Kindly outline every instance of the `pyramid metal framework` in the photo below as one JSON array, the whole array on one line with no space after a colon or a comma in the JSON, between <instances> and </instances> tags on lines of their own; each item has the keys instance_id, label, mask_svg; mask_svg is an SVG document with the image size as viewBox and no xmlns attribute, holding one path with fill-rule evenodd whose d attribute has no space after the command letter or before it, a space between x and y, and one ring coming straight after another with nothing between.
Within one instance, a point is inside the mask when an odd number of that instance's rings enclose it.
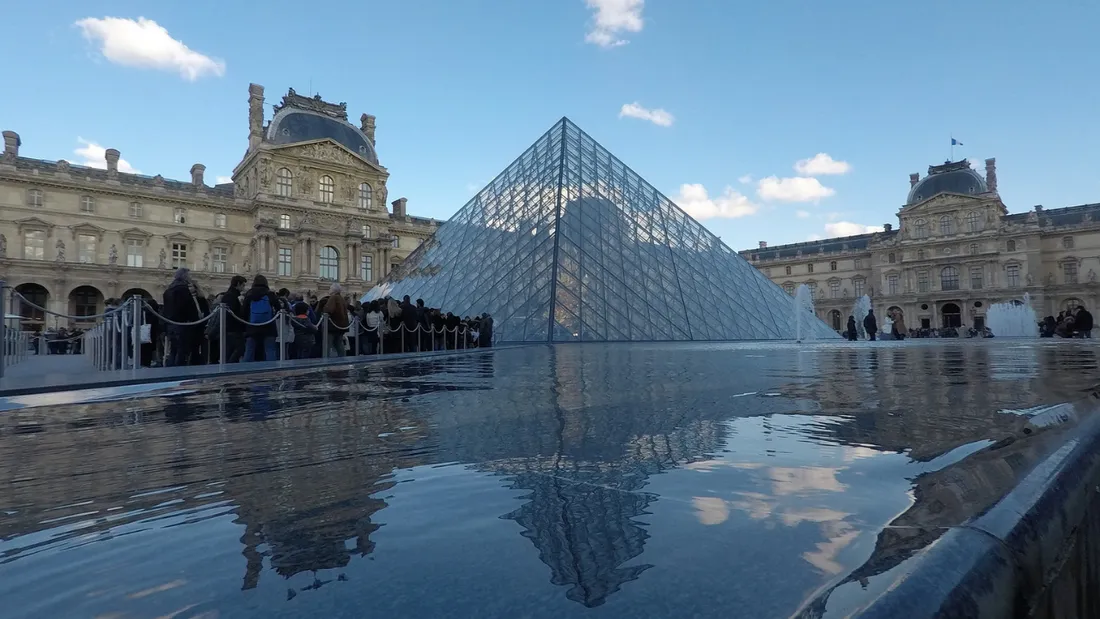
<instances>
[{"instance_id":1,"label":"pyramid metal framework","mask_svg":"<svg viewBox=\"0 0 1100 619\"><path fill-rule=\"evenodd\" d=\"M793 302L789 295L575 125L564 117L365 296L364 300L407 295L461 316L491 313L497 341L700 341L793 339ZM839 337L822 320L812 319L810 328L818 338Z\"/></svg>"}]
</instances>

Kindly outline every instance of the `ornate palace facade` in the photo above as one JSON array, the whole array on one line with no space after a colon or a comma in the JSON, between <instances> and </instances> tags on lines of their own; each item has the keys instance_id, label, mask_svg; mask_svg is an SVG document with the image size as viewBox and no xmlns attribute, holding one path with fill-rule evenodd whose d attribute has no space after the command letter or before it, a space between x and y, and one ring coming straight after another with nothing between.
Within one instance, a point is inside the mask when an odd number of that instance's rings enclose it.
<instances>
[{"instance_id":1,"label":"ornate palace facade","mask_svg":"<svg viewBox=\"0 0 1100 619\"><path fill-rule=\"evenodd\" d=\"M190 182L119 172L120 151L107 149L103 169L21 157L21 139L14 131L3 131L4 150L0 160L0 278L33 301L58 313L81 316L102 313L105 299L141 293L159 299L177 267L191 267L199 286L206 292L223 292L233 274L265 274L274 289L325 291L334 280L356 295L363 293L437 230L439 221L407 215L405 197L392 202L392 212L386 208L388 170L380 165L375 148L375 117L363 113L359 127L348 122L346 105L300 96L291 89L265 125L263 86L249 85L248 148L229 183L208 185L203 164L192 166ZM24 328L66 325L23 306Z\"/></svg>"},{"instance_id":2,"label":"ornate palace facade","mask_svg":"<svg viewBox=\"0 0 1100 619\"><path fill-rule=\"evenodd\" d=\"M986 159L984 179L964 160L931 167L925 178L910 174L910 190L905 204L898 213L899 228L887 224L883 232L773 247L762 246L739 253L790 293L802 282L813 288L818 315L838 331L845 324L856 298L867 293L877 314L901 310L908 328L983 325L989 304L1023 299L1026 292L1039 317L1056 313L1070 306L1081 305L1096 313L1100 296L1100 203L1048 210L1039 205L1024 213L1009 214L998 192L995 159Z\"/></svg>"}]
</instances>

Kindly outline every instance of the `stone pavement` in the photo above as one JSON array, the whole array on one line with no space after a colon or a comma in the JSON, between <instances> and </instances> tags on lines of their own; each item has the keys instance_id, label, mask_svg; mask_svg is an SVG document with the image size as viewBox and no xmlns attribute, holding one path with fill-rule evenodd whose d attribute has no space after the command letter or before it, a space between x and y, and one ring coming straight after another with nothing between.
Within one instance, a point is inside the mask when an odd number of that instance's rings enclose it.
<instances>
[{"instance_id":1,"label":"stone pavement","mask_svg":"<svg viewBox=\"0 0 1100 619\"><path fill-rule=\"evenodd\" d=\"M17 365L5 368L4 378L0 378L0 397L83 389L91 389L158 382L170 382L222 376L230 376L277 370L298 369L377 362L387 360L415 359L495 350L493 349L472 349L332 358L214 365L103 371L96 370L89 360L80 355L33 355Z\"/></svg>"}]
</instances>

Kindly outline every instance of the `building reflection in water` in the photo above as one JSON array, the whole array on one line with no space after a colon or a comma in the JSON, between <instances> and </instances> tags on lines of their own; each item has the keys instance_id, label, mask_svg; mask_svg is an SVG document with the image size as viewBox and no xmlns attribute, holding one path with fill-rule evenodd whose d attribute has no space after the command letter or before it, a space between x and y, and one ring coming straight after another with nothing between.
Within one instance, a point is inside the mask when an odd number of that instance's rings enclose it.
<instances>
[{"instance_id":1,"label":"building reflection in water","mask_svg":"<svg viewBox=\"0 0 1100 619\"><path fill-rule=\"evenodd\" d=\"M139 497L135 491L217 483L220 494L204 501L232 501L246 565L241 587L256 588L268 568L286 580L301 573L335 570L334 578L314 579L314 587L338 579L354 558L369 555L380 542L386 494L395 491L393 471L444 463L461 463L503 477L507 487L526 491L515 509L498 516L518 523L568 600L595 608L661 560L643 552L652 532L645 521L661 499L647 488L653 475L720 458L724 448L737 443L737 417L762 417L762 444L775 434L797 435L802 445L843 445L865 451L906 453L915 463L930 463L913 479L911 506L880 532L870 557L854 570L830 554L828 570L852 570L836 587L858 586L889 570L952 526L989 507L1026 473L1054 433L955 456L959 449L1020 435L1027 418L1002 412L1081 396L1082 378L1097 375L1097 355L1085 346L1042 346L1031 356L1004 353L1012 349L957 343L945 346L822 346L745 359L751 353L738 348L630 345L536 347L469 356L372 364L356 369L288 373L249 385L217 380L193 394L139 399L125 405L103 403L32 410L44 429L30 442L13 440L11 417L0 423L0 480L14 481L25 470L70 472L9 485L15 514L0 519L0 540L11 540L48 527L41 513L83 497L99 505L124 505L138 516L164 503L166 495ZM79 531L82 536L110 530L117 523L102 519ZM828 605L828 592L806 609L806 618ZM57 420L85 419L77 432ZM768 415L789 415L776 427Z\"/></svg>"}]
</instances>

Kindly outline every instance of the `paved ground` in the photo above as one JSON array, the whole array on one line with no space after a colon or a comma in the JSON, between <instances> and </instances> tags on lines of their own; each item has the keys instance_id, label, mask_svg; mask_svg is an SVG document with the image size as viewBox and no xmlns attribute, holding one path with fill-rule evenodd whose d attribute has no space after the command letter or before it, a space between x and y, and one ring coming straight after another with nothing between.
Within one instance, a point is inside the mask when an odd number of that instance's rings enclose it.
<instances>
[{"instance_id":1,"label":"paved ground","mask_svg":"<svg viewBox=\"0 0 1100 619\"><path fill-rule=\"evenodd\" d=\"M91 389L154 382L168 382L220 376L229 376L284 369L293 369L374 362L379 360L452 355L491 349L465 350L413 353L272 362L243 363L166 368L144 368L137 370L99 371L82 355L33 355L16 365L5 368L4 378L0 378L0 396L11 396L79 389Z\"/></svg>"}]
</instances>

